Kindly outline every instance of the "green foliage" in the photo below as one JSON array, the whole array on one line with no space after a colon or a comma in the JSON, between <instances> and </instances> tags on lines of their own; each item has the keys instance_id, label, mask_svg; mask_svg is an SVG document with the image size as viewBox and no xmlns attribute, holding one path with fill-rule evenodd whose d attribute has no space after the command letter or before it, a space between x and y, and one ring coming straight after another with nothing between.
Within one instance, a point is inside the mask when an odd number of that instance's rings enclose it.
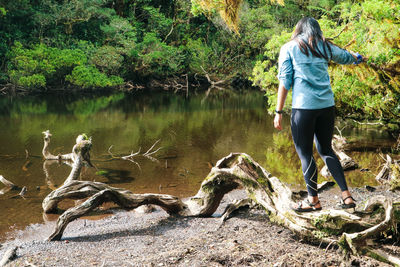
<instances>
[{"instance_id":1,"label":"green foliage","mask_svg":"<svg viewBox=\"0 0 400 267\"><path fill-rule=\"evenodd\" d=\"M139 47L139 53L137 58L135 58L135 70L144 76L153 75L161 77L166 76L177 73L184 67L183 63L184 55L179 47L170 46L163 42L157 37L155 33L147 33L144 37L142 42L138 45Z\"/></svg>"},{"instance_id":2,"label":"green foliage","mask_svg":"<svg viewBox=\"0 0 400 267\"><path fill-rule=\"evenodd\" d=\"M277 76L278 71L276 63L278 59L280 47L284 44L290 39L291 33L284 31L279 35L275 35L271 37L271 38L265 46L265 52L264 54L265 60L258 60L255 64L252 74L250 78L254 85L261 87L265 92L268 99L268 110L271 114L275 108L277 98L277 94L276 94L279 83ZM291 98L292 96L290 91L287 97L285 104L284 110L287 111L291 105Z\"/></svg>"},{"instance_id":3,"label":"green foliage","mask_svg":"<svg viewBox=\"0 0 400 267\"><path fill-rule=\"evenodd\" d=\"M40 25L45 28L50 27L54 27L54 25L63 25L65 33L69 35L73 34L75 25L88 22L92 19L109 19L116 12L112 9L103 7L109 1L105 0L82 0L78 1L76 0L72 1L66 0L59 1L49 0L44 0L41 4L41 10L35 13L35 16Z\"/></svg>"},{"instance_id":4,"label":"green foliage","mask_svg":"<svg viewBox=\"0 0 400 267\"><path fill-rule=\"evenodd\" d=\"M212 67L213 62L217 59L215 58L210 58L213 57L213 51L211 47L207 46L203 40L199 38L199 39L194 40L192 39L188 39L186 47L187 53L188 51L189 70L194 73L201 73L203 72L202 68L207 69L213 68Z\"/></svg>"},{"instance_id":5,"label":"green foliage","mask_svg":"<svg viewBox=\"0 0 400 267\"><path fill-rule=\"evenodd\" d=\"M112 18L109 24L105 24L100 27L104 35L104 42L111 45L121 48L133 48L137 40L137 35L136 28L127 19L116 16Z\"/></svg>"},{"instance_id":6,"label":"green foliage","mask_svg":"<svg viewBox=\"0 0 400 267\"><path fill-rule=\"evenodd\" d=\"M148 21L147 27L153 32L157 34L157 36L161 38L167 35L170 30L171 26L173 23L173 19L171 18L166 17L166 15L160 12L160 8L158 6L158 8L151 6L145 6L143 9L145 14L147 17L147 23Z\"/></svg>"},{"instance_id":7,"label":"green foliage","mask_svg":"<svg viewBox=\"0 0 400 267\"><path fill-rule=\"evenodd\" d=\"M36 88L45 87L46 85L46 78L41 74L32 74L34 75L26 76L21 76L18 81L18 85L29 88Z\"/></svg>"},{"instance_id":8,"label":"green foliage","mask_svg":"<svg viewBox=\"0 0 400 267\"><path fill-rule=\"evenodd\" d=\"M124 58L121 54L119 49L115 47L106 45L106 46L99 47L93 54L90 59L90 62L96 66L98 68L104 72L109 73L117 74L122 65Z\"/></svg>"},{"instance_id":9,"label":"green foliage","mask_svg":"<svg viewBox=\"0 0 400 267\"><path fill-rule=\"evenodd\" d=\"M398 164L392 164L391 169L391 178L389 182L391 191L392 190L399 190L400 188L400 165Z\"/></svg>"},{"instance_id":10,"label":"green foliage","mask_svg":"<svg viewBox=\"0 0 400 267\"><path fill-rule=\"evenodd\" d=\"M68 81L72 84L84 88L97 88L112 87L117 86L123 84L123 79L120 77L114 75L108 76L106 74L102 73L93 65L87 66L76 66L72 71L72 73L66 76L66 81Z\"/></svg>"},{"instance_id":11,"label":"green foliage","mask_svg":"<svg viewBox=\"0 0 400 267\"><path fill-rule=\"evenodd\" d=\"M284 6L280 5L282 1L256 0L241 1L197 0L188 1L180 0L166 2L143 0L134 1L88 0L78 1L60 0L47 0L35 2L21 0L17 1L0 1L0 57L7 59L0 67L0 83L10 83L35 90L64 85L66 81L74 85L86 88L118 86L124 81L144 82L148 79L161 79L186 73L193 76L208 73L212 79L231 80L235 78L248 78L265 92L272 111L276 100L277 80L277 63L280 47L289 40L295 24L302 16L312 16L318 19L326 37L335 37L333 43L368 56L368 64L358 67L330 65L330 71L335 100L340 112L359 117L399 121L400 107L400 55L399 38L400 4L398 0L286 0ZM238 36L232 33L221 19L224 12L233 22L239 15ZM236 11L220 11L225 5L237 9ZM287 103L289 107L291 101L289 96Z\"/></svg>"},{"instance_id":12,"label":"green foliage","mask_svg":"<svg viewBox=\"0 0 400 267\"><path fill-rule=\"evenodd\" d=\"M375 118L398 121L400 108L399 102L400 98L400 81L398 75L400 58L399 45L400 33L397 26L400 21L400 3L396 1L365 0L356 2L352 1L340 1L336 6L330 1L322 1L318 4L327 11L322 13L319 22L326 37L335 37L334 43L349 50L356 51L363 55L368 57L368 64L357 66L352 65L344 66L331 64L329 68L336 105L342 114L358 114L358 117ZM256 62L251 78L254 84L262 87L269 98L269 102L272 110L276 100L277 82L276 78L277 72L276 65L280 47L290 39L290 33L283 30L282 34L273 35L265 47L264 59Z\"/></svg>"},{"instance_id":13,"label":"green foliage","mask_svg":"<svg viewBox=\"0 0 400 267\"><path fill-rule=\"evenodd\" d=\"M11 81L17 85L33 89L31 88L43 87L47 85L53 85L60 81L66 73L70 72L73 67L78 65L85 64L87 60L86 57L80 49L61 49L49 47L43 44L36 45L31 49L25 48L17 41L8 55L9 59L9 73Z\"/></svg>"}]
</instances>

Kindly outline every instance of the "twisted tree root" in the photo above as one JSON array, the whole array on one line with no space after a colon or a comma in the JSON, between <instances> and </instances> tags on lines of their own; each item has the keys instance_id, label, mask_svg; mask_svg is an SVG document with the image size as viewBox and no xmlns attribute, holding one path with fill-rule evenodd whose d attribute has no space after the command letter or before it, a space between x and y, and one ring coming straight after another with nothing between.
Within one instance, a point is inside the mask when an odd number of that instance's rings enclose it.
<instances>
[{"instance_id":1,"label":"twisted tree root","mask_svg":"<svg viewBox=\"0 0 400 267\"><path fill-rule=\"evenodd\" d=\"M81 199L89 197L85 202L64 212L58 219L54 232L50 235L49 240L60 240L68 223L84 215L105 202L113 202L122 208L128 210L150 204L158 205L171 215L182 216L211 216L216 210L225 194L237 188L243 188L251 200L265 209L271 221L282 225L308 240L328 244L336 243L343 247L348 247L352 253L366 253L374 250L368 246L368 240L388 230L392 224L397 222L393 215L395 208L392 199L382 196L371 199L364 212L352 214L342 210L328 209L307 213L297 213L290 208L295 204L292 192L285 184L269 173L249 156L243 153L232 153L217 162L208 175L203 181L196 195L185 199L181 199L175 196L158 194L136 194L124 189L112 187L102 183L70 179L62 186L48 195L43 202L43 208L46 213L55 211L59 202L66 198ZM83 162L83 153L89 153L91 142L86 141L75 146L82 148L75 151L75 158L74 167L69 177L79 175L80 171L79 165ZM380 222L370 216L370 210L375 207L383 207L385 216L384 220Z\"/></svg>"}]
</instances>

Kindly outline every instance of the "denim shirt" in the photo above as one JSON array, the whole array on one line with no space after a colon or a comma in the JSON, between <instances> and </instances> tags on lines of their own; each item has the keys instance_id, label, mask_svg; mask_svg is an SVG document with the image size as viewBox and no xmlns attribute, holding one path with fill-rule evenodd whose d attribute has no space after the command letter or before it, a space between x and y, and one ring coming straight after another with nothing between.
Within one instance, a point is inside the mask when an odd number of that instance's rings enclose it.
<instances>
[{"instance_id":1,"label":"denim shirt","mask_svg":"<svg viewBox=\"0 0 400 267\"><path fill-rule=\"evenodd\" d=\"M297 42L293 40L283 45L280 51L278 80L284 85L286 91L293 87L292 102L292 108L299 109L319 109L334 106L334 96L331 88L330 79L328 72L328 62L326 59L313 56L310 50L308 56L301 52L300 48ZM328 54L328 58L330 58L335 62L341 64L350 64L356 61L351 53L334 45L329 44L332 52L332 57ZM318 45L319 51L324 51L322 41Z\"/></svg>"}]
</instances>

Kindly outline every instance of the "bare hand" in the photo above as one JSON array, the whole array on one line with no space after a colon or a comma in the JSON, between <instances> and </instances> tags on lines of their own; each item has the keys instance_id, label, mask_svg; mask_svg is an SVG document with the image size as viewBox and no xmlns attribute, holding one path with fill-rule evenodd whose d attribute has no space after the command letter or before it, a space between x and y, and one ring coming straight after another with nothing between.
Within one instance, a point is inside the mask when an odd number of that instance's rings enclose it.
<instances>
[{"instance_id":1,"label":"bare hand","mask_svg":"<svg viewBox=\"0 0 400 267\"><path fill-rule=\"evenodd\" d=\"M279 130L282 130L281 122L282 118L282 114L276 114L274 120L274 127Z\"/></svg>"}]
</instances>

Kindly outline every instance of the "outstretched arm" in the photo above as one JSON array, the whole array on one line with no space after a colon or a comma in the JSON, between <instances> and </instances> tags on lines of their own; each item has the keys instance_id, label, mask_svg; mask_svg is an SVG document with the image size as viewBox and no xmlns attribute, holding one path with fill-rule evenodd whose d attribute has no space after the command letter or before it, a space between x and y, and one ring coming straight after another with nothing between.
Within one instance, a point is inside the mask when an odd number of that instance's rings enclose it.
<instances>
[{"instance_id":1,"label":"outstretched arm","mask_svg":"<svg viewBox=\"0 0 400 267\"><path fill-rule=\"evenodd\" d=\"M364 58L358 53L350 52L335 45L331 44L330 45L332 53L332 60L337 63L342 64L350 64L354 63L355 64L359 64L363 62Z\"/></svg>"}]
</instances>

